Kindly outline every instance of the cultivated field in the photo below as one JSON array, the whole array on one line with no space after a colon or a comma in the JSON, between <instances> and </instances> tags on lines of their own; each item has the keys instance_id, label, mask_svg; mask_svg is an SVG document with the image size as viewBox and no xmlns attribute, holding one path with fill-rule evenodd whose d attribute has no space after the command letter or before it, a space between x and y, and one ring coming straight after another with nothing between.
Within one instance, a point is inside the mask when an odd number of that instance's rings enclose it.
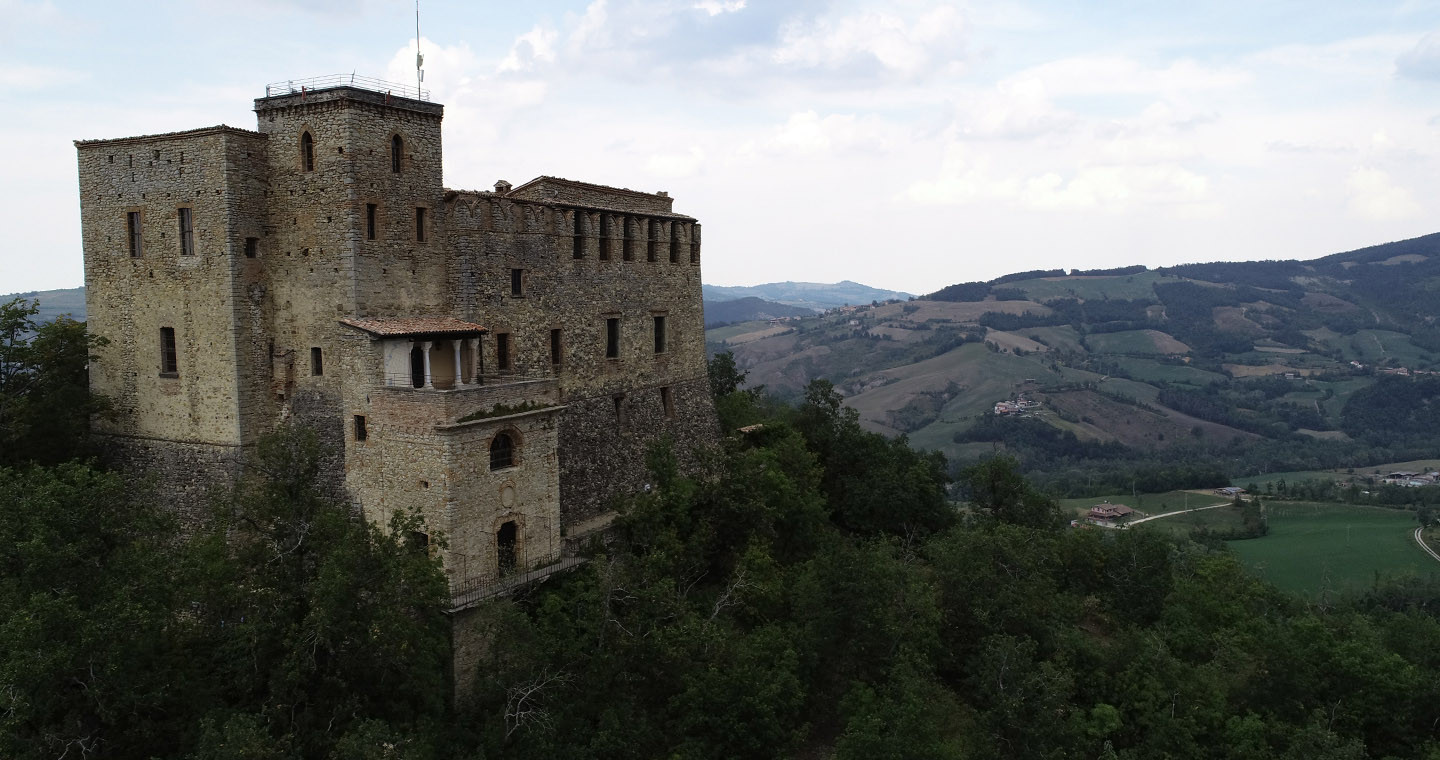
<instances>
[{"instance_id":1,"label":"cultivated field","mask_svg":"<svg viewBox=\"0 0 1440 760\"><path fill-rule=\"evenodd\" d=\"M1363 591L1379 580L1405 576L1440 574L1440 564L1423 553L1410 537L1416 525L1414 514L1410 511L1331 504L1287 502L1266 502L1266 511L1270 532L1263 538L1229 542L1229 546L1259 577L1287 591L1314 598L1323 594Z\"/></svg>"}]
</instances>

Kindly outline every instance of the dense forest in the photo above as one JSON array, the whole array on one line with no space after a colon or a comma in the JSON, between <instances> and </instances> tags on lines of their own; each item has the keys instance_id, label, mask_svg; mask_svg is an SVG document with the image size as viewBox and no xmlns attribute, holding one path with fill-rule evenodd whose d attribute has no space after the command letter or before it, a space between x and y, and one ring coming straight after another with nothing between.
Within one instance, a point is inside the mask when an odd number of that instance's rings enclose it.
<instances>
[{"instance_id":1,"label":"dense forest","mask_svg":"<svg viewBox=\"0 0 1440 760\"><path fill-rule=\"evenodd\" d=\"M711 363L711 383L726 436L720 449L693 456L659 445L649 457L656 489L625 501L612 539L592 547L582 568L482 610L493 638L467 697L451 701L445 582L435 559L408 540L417 518L370 526L316 489L319 447L306 429L283 429L256 448L244 482L218 490L211 525L185 535L144 488L90 460L56 462L54 455L92 455L78 428L64 451L17 449L38 386L26 380L55 359L22 337L0 344L7 438L0 478L0 754L7 757L370 758L1062 758L1440 758L1440 588L1413 584L1377 587L1361 597L1302 604L1250 577L1225 549L1142 531L1068 530L1056 505L1002 457L971 465L949 484L944 459L863 429L829 383L814 382L794 407L741 387L744 377L727 354Z\"/></svg>"}]
</instances>

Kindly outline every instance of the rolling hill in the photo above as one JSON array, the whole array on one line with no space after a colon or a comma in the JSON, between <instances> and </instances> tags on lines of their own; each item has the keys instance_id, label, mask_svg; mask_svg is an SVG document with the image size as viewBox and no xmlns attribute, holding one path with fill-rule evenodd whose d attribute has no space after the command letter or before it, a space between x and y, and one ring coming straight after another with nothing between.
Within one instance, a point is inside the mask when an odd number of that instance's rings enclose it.
<instances>
[{"instance_id":1,"label":"rolling hill","mask_svg":"<svg viewBox=\"0 0 1440 760\"><path fill-rule=\"evenodd\" d=\"M1440 369L1440 233L1304 261L1219 262L1154 269L1138 266L1107 270L1022 272L985 282L952 284L913 301L858 306L777 325L739 324L707 333L712 351L731 350L752 381L782 395L795 394L813 378L834 382L871 430L908 434L916 445L963 457L1001 443L968 432L984 421L998 402L1023 398L1036 403L1019 414L1087 442L1154 451L1180 445L1232 446L1254 441L1375 439L1364 427L1370 415L1353 413L1357 399L1380 409L1371 389L1380 380L1406 382Z\"/></svg>"},{"instance_id":2,"label":"rolling hill","mask_svg":"<svg viewBox=\"0 0 1440 760\"><path fill-rule=\"evenodd\" d=\"M709 328L738 322L761 321L794 317L813 316L816 312L812 309L778 303L755 297L746 297L733 300L715 301L707 300L703 303L705 327Z\"/></svg>"},{"instance_id":3,"label":"rolling hill","mask_svg":"<svg viewBox=\"0 0 1440 760\"><path fill-rule=\"evenodd\" d=\"M806 308L816 312L841 306L864 304L895 299L905 300L913 296L907 293L878 289L851 281L827 284L790 281L749 286L724 286L702 285L704 301L725 301L752 297L788 305Z\"/></svg>"},{"instance_id":4,"label":"rolling hill","mask_svg":"<svg viewBox=\"0 0 1440 760\"><path fill-rule=\"evenodd\" d=\"M66 289L45 291L32 291L0 295L0 303L5 303L16 297L39 301L38 321L47 322L61 315L67 315L78 321L85 321L86 317L85 291L83 287Z\"/></svg>"}]
</instances>

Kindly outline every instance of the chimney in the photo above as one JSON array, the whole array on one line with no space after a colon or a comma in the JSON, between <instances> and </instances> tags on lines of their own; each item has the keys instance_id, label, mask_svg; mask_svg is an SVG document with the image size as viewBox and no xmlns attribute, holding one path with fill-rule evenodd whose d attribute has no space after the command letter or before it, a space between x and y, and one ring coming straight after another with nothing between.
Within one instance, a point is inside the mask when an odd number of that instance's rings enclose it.
<instances>
[{"instance_id":1,"label":"chimney","mask_svg":"<svg viewBox=\"0 0 1440 760\"><path fill-rule=\"evenodd\" d=\"M502 179L495 182L494 189L496 193L508 193L512 188L512 184Z\"/></svg>"}]
</instances>

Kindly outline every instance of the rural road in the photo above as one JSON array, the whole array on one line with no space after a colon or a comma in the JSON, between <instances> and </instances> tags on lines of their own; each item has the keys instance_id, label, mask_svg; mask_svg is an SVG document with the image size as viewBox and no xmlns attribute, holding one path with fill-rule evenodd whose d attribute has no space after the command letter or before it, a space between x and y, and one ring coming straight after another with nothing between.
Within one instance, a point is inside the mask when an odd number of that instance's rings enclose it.
<instances>
[{"instance_id":1,"label":"rural road","mask_svg":"<svg viewBox=\"0 0 1440 760\"><path fill-rule=\"evenodd\" d=\"M1426 553L1436 560L1440 562L1440 554L1438 554L1425 543L1422 537L1423 526L1416 529L1413 535L1416 542Z\"/></svg>"},{"instance_id":2,"label":"rural road","mask_svg":"<svg viewBox=\"0 0 1440 760\"><path fill-rule=\"evenodd\" d=\"M1154 520L1191 512L1207 510L1231 505L1230 501L1208 506L1163 513L1139 519L1125 524L1131 526ZM1440 556L1436 556L1437 560L1440 560Z\"/></svg>"}]
</instances>

